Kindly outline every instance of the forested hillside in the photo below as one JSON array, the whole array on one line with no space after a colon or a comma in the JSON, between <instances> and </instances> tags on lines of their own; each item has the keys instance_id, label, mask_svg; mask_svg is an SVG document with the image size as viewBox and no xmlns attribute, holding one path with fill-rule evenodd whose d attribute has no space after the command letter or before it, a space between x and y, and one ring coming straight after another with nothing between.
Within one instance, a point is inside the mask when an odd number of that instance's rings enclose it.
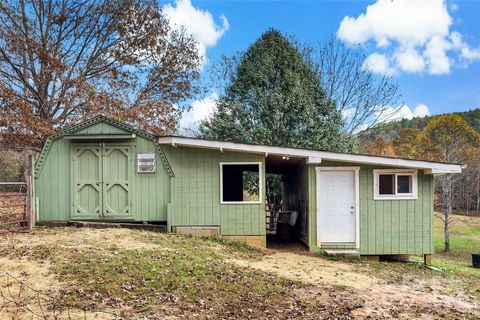
<instances>
[{"instance_id":1,"label":"forested hillside","mask_svg":"<svg viewBox=\"0 0 480 320\"><path fill-rule=\"evenodd\" d=\"M452 163L458 163L465 166L461 174L440 176L436 177L435 197L437 210L445 211L445 218L448 222L448 215L454 210L470 213L480 214L480 108L467 112L439 115L431 117L408 120L391 123L376 127L360 139L359 152L375 155L396 157Z\"/></svg>"},{"instance_id":2,"label":"forested hillside","mask_svg":"<svg viewBox=\"0 0 480 320\"><path fill-rule=\"evenodd\" d=\"M425 127L428 122L439 117L441 115L435 115L430 117L407 119L401 119L403 120L378 125L358 135L360 142L363 143L371 141L380 136L388 140L390 140L398 138L398 134L401 129L409 128L413 128L421 130ZM480 108L476 108L468 111L451 113L457 115L464 119L468 124L478 131L480 131Z\"/></svg>"}]
</instances>

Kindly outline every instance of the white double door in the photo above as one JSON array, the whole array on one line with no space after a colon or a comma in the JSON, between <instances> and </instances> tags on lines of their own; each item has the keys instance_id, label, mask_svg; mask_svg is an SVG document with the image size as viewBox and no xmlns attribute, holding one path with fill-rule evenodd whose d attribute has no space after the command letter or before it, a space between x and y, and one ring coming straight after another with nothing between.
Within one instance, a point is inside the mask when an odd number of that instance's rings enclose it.
<instances>
[{"instance_id":1,"label":"white double door","mask_svg":"<svg viewBox=\"0 0 480 320\"><path fill-rule=\"evenodd\" d=\"M317 240L320 243L356 243L357 217L357 204L356 189L358 185L355 180L357 179L357 171L354 169L332 169L318 168L317 173Z\"/></svg>"}]
</instances>

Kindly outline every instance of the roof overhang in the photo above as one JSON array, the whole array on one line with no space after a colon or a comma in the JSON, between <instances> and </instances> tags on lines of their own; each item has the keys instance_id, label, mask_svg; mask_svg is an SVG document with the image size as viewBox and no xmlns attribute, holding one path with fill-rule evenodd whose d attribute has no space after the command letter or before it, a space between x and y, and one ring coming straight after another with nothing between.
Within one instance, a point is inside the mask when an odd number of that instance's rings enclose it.
<instances>
[{"instance_id":1,"label":"roof overhang","mask_svg":"<svg viewBox=\"0 0 480 320\"><path fill-rule=\"evenodd\" d=\"M159 143L166 145L191 147L211 149L216 149L222 151L230 151L263 154L266 156L271 155L298 157L304 158L308 164L317 164L325 160L363 164L422 169L428 174L462 173L462 165L426 161L366 155L333 152L281 147L261 145L257 145L199 139L195 138L167 136L165 137L159 137Z\"/></svg>"}]
</instances>

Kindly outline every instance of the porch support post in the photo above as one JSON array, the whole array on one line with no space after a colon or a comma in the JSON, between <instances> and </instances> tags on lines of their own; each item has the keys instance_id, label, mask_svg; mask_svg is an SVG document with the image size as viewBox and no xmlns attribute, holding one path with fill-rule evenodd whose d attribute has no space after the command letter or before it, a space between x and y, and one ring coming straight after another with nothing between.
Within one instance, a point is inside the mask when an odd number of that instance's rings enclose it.
<instances>
[{"instance_id":1,"label":"porch support post","mask_svg":"<svg viewBox=\"0 0 480 320\"><path fill-rule=\"evenodd\" d=\"M424 254L424 264L426 265L430 265L432 260L432 255L430 254Z\"/></svg>"},{"instance_id":2,"label":"porch support post","mask_svg":"<svg viewBox=\"0 0 480 320\"><path fill-rule=\"evenodd\" d=\"M380 257L377 255L369 255L365 256L367 260L374 262L378 262L380 261Z\"/></svg>"}]
</instances>

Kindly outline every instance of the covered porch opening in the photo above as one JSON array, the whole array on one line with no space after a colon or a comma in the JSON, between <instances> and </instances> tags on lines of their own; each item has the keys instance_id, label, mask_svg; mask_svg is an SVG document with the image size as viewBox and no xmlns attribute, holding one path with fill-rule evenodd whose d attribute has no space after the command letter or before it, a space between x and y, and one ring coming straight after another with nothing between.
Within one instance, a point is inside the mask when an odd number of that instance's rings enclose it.
<instances>
[{"instance_id":1,"label":"covered porch opening","mask_svg":"<svg viewBox=\"0 0 480 320\"><path fill-rule=\"evenodd\" d=\"M276 156L268 155L265 160L266 166L265 170L266 210L266 223L267 247L274 248L290 248L296 250L306 250L308 241L308 209L308 168L303 158L290 157L286 156Z\"/></svg>"}]
</instances>

